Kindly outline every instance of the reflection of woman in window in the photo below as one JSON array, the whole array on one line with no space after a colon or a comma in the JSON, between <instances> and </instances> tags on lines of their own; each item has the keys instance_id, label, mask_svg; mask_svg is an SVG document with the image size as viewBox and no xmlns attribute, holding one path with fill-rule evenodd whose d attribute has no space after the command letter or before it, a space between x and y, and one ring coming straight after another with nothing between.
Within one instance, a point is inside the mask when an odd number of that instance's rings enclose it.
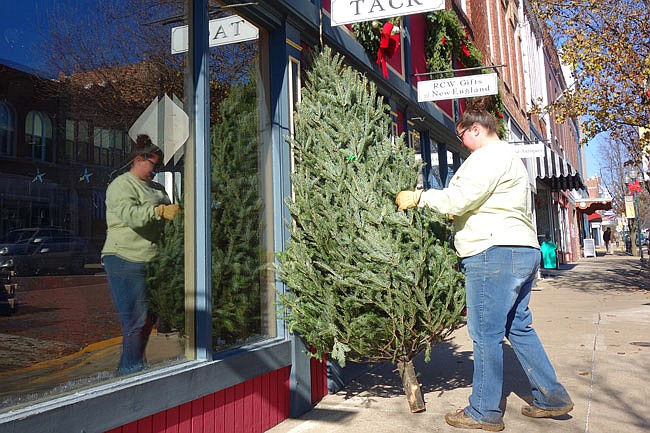
<instances>
[{"instance_id":1,"label":"reflection of woman in window","mask_svg":"<svg viewBox=\"0 0 650 433\"><path fill-rule=\"evenodd\" d=\"M146 298L146 273L147 265L157 254L157 243L162 232L163 220L171 220L179 213L179 205L171 204L163 186L152 181L154 170L161 164L163 157L162 151L152 143L147 135L139 135L133 148L130 170L117 177L108 187L106 193L106 212L107 232L106 241L102 251L102 260L106 271L114 302L121 319L123 341L121 357L117 373L121 375L137 372L144 368L144 353L152 325L148 312Z\"/></svg>"}]
</instances>

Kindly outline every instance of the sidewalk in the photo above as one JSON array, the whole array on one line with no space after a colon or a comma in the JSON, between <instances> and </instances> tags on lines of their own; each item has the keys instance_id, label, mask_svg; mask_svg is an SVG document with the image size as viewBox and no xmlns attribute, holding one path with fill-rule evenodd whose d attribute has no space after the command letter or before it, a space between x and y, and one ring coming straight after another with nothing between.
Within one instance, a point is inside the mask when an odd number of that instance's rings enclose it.
<instances>
[{"instance_id":1,"label":"sidewalk","mask_svg":"<svg viewBox=\"0 0 650 433\"><path fill-rule=\"evenodd\" d=\"M649 270L640 266L639 258L625 255L609 255L593 258L584 258L576 263L563 266L539 282L533 292L531 304L535 326L562 383L566 386L575 403L575 410L561 419L530 419L520 414L520 408L530 396L527 380L510 347L505 345L504 367L505 431L520 433L579 433L646 433L650 431L650 412L647 407L650 396L650 311ZM472 361L472 346L464 326L454 333L449 341L434 347L431 363L425 364L419 356L416 363L427 407L424 413L410 414L398 375L389 364L380 364L359 377L340 392L327 396L311 411L298 419L289 419L268 431L272 433L337 433L456 432L465 431L445 425L444 414L465 406L471 389Z\"/></svg>"}]
</instances>

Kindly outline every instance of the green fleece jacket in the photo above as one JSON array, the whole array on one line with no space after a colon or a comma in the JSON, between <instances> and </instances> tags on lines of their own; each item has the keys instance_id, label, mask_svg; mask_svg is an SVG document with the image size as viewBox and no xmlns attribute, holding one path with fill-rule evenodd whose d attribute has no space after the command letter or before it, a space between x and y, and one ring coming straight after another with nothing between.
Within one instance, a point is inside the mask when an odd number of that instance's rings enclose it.
<instances>
[{"instance_id":1,"label":"green fleece jacket","mask_svg":"<svg viewBox=\"0 0 650 433\"><path fill-rule=\"evenodd\" d=\"M126 260L134 262L149 262L157 253L157 243L160 238L164 223L155 211L155 207L160 204L170 204L169 198L161 184L151 181L143 181L127 171L118 177L108 186L106 194L106 212L107 232L106 239L101 255L116 255Z\"/></svg>"}]
</instances>

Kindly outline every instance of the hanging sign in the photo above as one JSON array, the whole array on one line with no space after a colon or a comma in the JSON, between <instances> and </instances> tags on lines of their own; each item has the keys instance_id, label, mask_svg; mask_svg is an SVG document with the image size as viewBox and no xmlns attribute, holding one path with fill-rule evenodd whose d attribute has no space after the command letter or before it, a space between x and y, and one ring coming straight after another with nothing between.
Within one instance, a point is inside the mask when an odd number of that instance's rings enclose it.
<instances>
[{"instance_id":1,"label":"hanging sign","mask_svg":"<svg viewBox=\"0 0 650 433\"><path fill-rule=\"evenodd\" d=\"M634 202L633 196L624 196L625 212L626 216L628 219L632 219L636 217Z\"/></svg>"},{"instance_id":2,"label":"hanging sign","mask_svg":"<svg viewBox=\"0 0 650 433\"><path fill-rule=\"evenodd\" d=\"M257 27L237 15L233 15L228 17L211 20L209 22L209 46L211 47L252 40L256 40L259 35L259 31ZM188 25L177 27L171 29L171 53L176 54L188 51L189 32Z\"/></svg>"},{"instance_id":3,"label":"hanging sign","mask_svg":"<svg viewBox=\"0 0 650 433\"><path fill-rule=\"evenodd\" d=\"M335 26L360 22L407 15L445 9L445 0L331 0L331 25Z\"/></svg>"},{"instance_id":4,"label":"hanging sign","mask_svg":"<svg viewBox=\"0 0 650 433\"><path fill-rule=\"evenodd\" d=\"M156 97L134 123L128 132L129 136L136 142L138 135L143 134L148 135L154 144L163 150L164 154L164 159L163 163L166 164L182 147L189 137L189 117L180 105L165 94L162 98ZM175 96L174 99L179 100Z\"/></svg>"},{"instance_id":5,"label":"hanging sign","mask_svg":"<svg viewBox=\"0 0 650 433\"><path fill-rule=\"evenodd\" d=\"M536 142L532 143L519 144L514 146L515 153L521 158L528 158L545 157L545 144L542 142Z\"/></svg>"},{"instance_id":6,"label":"hanging sign","mask_svg":"<svg viewBox=\"0 0 650 433\"><path fill-rule=\"evenodd\" d=\"M424 81L417 82L418 102L435 101L489 95L494 95L498 93L498 81L496 72L495 73L483 74Z\"/></svg>"}]
</instances>

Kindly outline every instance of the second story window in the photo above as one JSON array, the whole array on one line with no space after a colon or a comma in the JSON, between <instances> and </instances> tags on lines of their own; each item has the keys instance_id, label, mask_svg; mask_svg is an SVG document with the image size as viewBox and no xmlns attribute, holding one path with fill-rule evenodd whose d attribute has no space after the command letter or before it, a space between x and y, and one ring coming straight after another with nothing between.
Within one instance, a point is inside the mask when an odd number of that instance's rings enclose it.
<instances>
[{"instance_id":1,"label":"second story window","mask_svg":"<svg viewBox=\"0 0 650 433\"><path fill-rule=\"evenodd\" d=\"M31 111L26 115L25 128L25 141L31 148L31 155L34 160L44 161L48 160L48 152L50 152L53 144L53 131L52 122L49 116L45 113L37 111Z\"/></svg>"},{"instance_id":2,"label":"second story window","mask_svg":"<svg viewBox=\"0 0 650 433\"><path fill-rule=\"evenodd\" d=\"M0 102L0 155L11 156L15 154L15 147L16 127L15 129L16 118L15 113L11 106L3 102Z\"/></svg>"}]
</instances>

